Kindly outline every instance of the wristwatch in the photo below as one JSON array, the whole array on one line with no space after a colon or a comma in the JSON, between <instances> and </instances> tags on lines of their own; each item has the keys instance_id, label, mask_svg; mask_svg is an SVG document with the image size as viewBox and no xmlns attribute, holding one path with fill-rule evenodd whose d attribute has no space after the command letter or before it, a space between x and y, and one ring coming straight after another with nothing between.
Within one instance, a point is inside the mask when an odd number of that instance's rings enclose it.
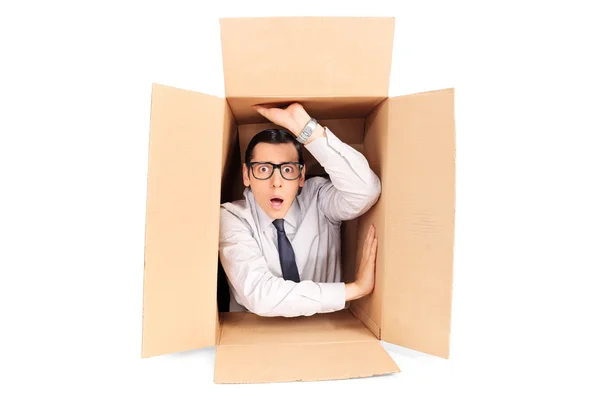
<instances>
[{"instance_id":1,"label":"wristwatch","mask_svg":"<svg viewBox=\"0 0 600 400\"><path fill-rule=\"evenodd\" d=\"M304 128L303 129L301 133L296 139L296 140L302 144L304 144L312 134L316 128L318 124L315 118L311 118Z\"/></svg>"}]
</instances>

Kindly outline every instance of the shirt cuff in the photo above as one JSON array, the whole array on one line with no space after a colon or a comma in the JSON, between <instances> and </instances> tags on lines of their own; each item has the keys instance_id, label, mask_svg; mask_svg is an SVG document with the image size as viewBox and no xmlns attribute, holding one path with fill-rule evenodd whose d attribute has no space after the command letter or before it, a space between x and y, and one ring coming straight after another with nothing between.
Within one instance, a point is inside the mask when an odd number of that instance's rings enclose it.
<instances>
[{"instance_id":1,"label":"shirt cuff","mask_svg":"<svg viewBox=\"0 0 600 400\"><path fill-rule=\"evenodd\" d=\"M343 152L344 144L328 127L324 127L325 133L325 137L320 137L305 145L305 147L315 158L321 164L327 163L328 159L333 155L331 151L334 150L336 156L344 156Z\"/></svg>"},{"instance_id":2,"label":"shirt cuff","mask_svg":"<svg viewBox=\"0 0 600 400\"><path fill-rule=\"evenodd\" d=\"M330 283L316 283L320 286L321 292L321 312L324 313L332 312L340 310L344 308L346 303L346 291L344 282Z\"/></svg>"}]
</instances>

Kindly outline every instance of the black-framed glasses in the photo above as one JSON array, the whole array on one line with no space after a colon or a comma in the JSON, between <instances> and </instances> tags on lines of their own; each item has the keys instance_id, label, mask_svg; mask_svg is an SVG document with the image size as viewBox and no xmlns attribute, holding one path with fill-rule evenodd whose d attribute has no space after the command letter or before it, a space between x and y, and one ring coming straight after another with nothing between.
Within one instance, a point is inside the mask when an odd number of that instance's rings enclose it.
<instances>
[{"instance_id":1,"label":"black-framed glasses","mask_svg":"<svg viewBox=\"0 0 600 400\"><path fill-rule=\"evenodd\" d=\"M298 179L301 175L303 165L298 162L287 162L279 164L275 164L270 162L250 162L248 165L251 170L254 177L259 180L265 180L271 178L275 169L279 169L282 177L287 180L293 180Z\"/></svg>"}]
</instances>

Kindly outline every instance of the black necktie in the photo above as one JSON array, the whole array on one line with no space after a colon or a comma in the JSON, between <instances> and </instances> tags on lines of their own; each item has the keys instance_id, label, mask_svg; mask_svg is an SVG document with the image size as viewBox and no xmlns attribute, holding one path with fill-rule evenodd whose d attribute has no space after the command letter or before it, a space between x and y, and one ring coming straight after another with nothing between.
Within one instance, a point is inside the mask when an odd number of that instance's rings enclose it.
<instances>
[{"instance_id":1,"label":"black necktie","mask_svg":"<svg viewBox=\"0 0 600 400\"><path fill-rule=\"evenodd\" d=\"M284 230L284 219L277 219L272 222L277 229L279 258L281 265L283 278L287 280L291 280L295 282L300 282L299 275L295 259L295 255L291 244Z\"/></svg>"}]
</instances>

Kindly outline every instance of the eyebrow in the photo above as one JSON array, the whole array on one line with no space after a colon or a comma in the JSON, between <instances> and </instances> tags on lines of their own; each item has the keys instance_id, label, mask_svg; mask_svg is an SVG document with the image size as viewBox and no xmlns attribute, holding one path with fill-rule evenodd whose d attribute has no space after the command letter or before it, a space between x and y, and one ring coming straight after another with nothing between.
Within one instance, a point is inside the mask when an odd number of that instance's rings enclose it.
<instances>
[{"instance_id":1,"label":"eyebrow","mask_svg":"<svg viewBox=\"0 0 600 400\"><path fill-rule=\"evenodd\" d=\"M300 161L296 160L298 161L284 161L280 163L276 163L271 161L252 161L249 163L269 163L277 165L289 163L300 163Z\"/></svg>"}]
</instances>

